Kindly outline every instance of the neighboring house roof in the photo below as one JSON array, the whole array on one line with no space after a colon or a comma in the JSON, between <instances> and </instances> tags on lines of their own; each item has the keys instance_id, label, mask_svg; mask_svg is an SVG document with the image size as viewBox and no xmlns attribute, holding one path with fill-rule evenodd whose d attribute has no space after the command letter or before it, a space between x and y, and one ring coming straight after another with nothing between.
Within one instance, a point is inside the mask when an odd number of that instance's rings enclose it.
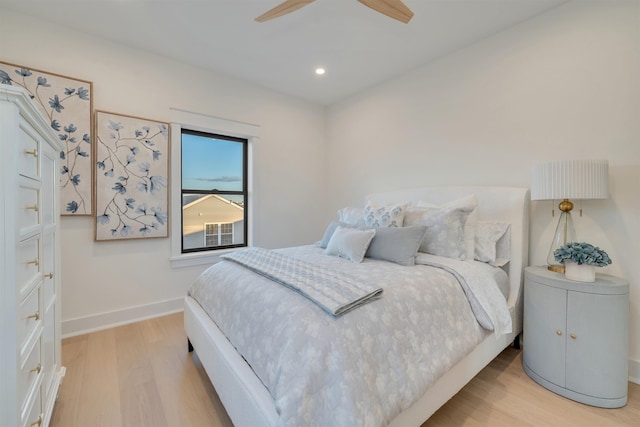
<instances>
[{"instance_id":1,"label":"neighboring house roof","mask_svg":"<svg viewBox=\"0 0 640 427\"><path fill-rule=\"evenodd\" d=\"M219 195L212 194L206 195L198 198L183 205L183 211L197 205L206 200L212 198L214 198L222 202L230 205L240 210L244 210L243 206L237 203L227 199ZM193 196L188 196L191 197Z\"/></svg>"}]
</instances>

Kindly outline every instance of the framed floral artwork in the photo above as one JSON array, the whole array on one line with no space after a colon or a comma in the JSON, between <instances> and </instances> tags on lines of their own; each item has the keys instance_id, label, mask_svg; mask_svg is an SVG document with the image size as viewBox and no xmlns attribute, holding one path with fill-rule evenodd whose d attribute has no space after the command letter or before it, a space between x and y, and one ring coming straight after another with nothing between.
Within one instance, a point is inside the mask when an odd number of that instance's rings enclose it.
<instances>
[{"instance_id":1,"label":"framed floral artwork","mask_svg":"<svg viewBox=\"0 0 640 427\"><path fill-rule=\"evenodd\" d=\"M61 192L60 197L61 215L91 215L93 206L92 193L92 140L92 102L92 83L90 82L8 63L0 62L0 83L21 87L25 90L63 143L65 147L60 153L61 162L60 175Z\"/></svg>"},{"instance_id":2,"label":"framed floral artwork","mask_svg":"<svg viewBox=\"0 0 640 427\"><path fill-rule=\"evenodd\" d=\"M95 241L168 237L168 216L169 124L152 120L102 111L96 111L95 190L96 209L95 220Z\"/></svg>"}]
</instances>

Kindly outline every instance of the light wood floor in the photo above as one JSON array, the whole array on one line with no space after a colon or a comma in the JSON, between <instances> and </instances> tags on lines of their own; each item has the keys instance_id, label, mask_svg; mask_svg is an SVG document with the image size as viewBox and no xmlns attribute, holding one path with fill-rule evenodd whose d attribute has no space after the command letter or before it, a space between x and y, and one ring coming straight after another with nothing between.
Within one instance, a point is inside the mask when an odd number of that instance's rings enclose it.
<instances>
[{"instance_id":1,"label":"light wood floor","mask_svg":"<svg viewBox=\"0 0 640 427\"><path fill-rule=\"evenodd\" d=\"M196 355L187 352L182 313L62 340L62 358L67 370L53 414L51 427L150 427L233 426ZM629 403L622 409L601 409L580 404L556 395L533 382L522 370L522 351L509 348L482 371L451 400L430 418L422 427L500 426L581 426L640 426L640 385L629 383Z\"/></svg>"}]
</instances>

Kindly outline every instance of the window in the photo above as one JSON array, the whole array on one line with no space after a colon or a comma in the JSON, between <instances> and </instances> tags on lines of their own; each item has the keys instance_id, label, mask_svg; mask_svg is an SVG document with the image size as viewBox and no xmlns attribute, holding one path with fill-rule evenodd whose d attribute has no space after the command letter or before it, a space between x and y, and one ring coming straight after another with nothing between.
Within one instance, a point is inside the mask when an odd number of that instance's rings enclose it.
<instances>
[{"instance_id":1,"label":"window","mask_svg":"<svg viewBox=\"0 0 640 427\"><path fill-rule=\"evenodd\" d=\"M170 185L171 189L170 236L171 255L170 259L172 268L177 268L201 265L209 265L218 261L220 255L227 251L252 244L253 215L252 162L252 150L260 138L260 126L237 120L233 120L175 108L171 108L171 176ZM215 149L211 152L194 150L199 143L206 148L225 143L242 148L241 172L243 183L235 188L230 189L221 185L202 185L216 176L212 168L215 162L208 157L215 155ZM235 209L243 212L244 223L219 217L208 219L192 206L187 212L196 214L201 233L190 236L193 240L185 241L184 236L191 233L184 233L183 210L187 204L192 203L203 205L202 197L217 198ZM192 173L195 169L183 168L188 162L182 159L183 150L188 157L191 151L199 152L206 163L205 167L200 166L204 173L199 177ZM219 245L210 247L205 239L205 224L228 224L218 240ZM218 171L217 178L232 174ZM183 131L187 147L183 149ZM189 181L185 178L201 178ZM195 190L190 192L183 193L183 190ZM244 244L233 244L241 240ZM228 184L229 179L222 179ZM191 137L193 145L188 141ZM220 191L209 191L216 189Z\"/></svg>"},{"instance_id":2,"label":"window","mask_svg":"<svg viewBox=\"0 0 640 427\"><path fill-rule=\"evenodd\" d=\"M247 151L248 139L185 129L181 129L181 153L182 235L182 253L198 252L247 246Z\"/></svg>"}]
</instances>

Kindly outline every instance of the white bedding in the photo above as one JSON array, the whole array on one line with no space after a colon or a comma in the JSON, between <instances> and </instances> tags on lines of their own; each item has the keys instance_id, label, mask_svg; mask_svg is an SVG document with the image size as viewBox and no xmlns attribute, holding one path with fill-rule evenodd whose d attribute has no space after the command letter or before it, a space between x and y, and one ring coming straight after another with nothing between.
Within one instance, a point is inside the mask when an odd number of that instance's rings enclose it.
<instances>
[{"instance_id":1,"label":"white bedding","mask_svg":"<svg viewBox=\"0 0 640 427\"><path fill-rule=\"evenodd\" d=\"M314 245L280 250L286 254L317 263L326 268L346 271L384 289L383 297L336 319L302 296L229 261L220 262L203 273L190 290L190 295L196 299L251 367L273 397L281 426L359 426L384 426L422 395L430 385L474 348L488 333L477 321L461 286L453 275L443 269L422 265L410 267L367 259L360 265L324 254ZM496 283L474 283L471 287L494 287L497 295L504 300ZM505 312L491 313L494 320L510 315L504 303ZM493 301L494 309L501 305Z\"/></svg>"}]
</instances>

